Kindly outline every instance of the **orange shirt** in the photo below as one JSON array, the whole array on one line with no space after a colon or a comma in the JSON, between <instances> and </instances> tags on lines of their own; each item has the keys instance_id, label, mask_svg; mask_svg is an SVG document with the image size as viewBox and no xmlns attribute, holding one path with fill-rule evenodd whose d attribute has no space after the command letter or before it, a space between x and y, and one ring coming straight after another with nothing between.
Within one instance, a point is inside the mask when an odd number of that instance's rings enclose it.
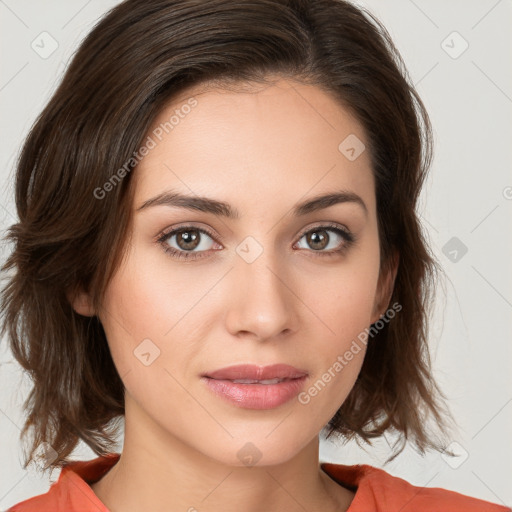
<instances>
[{"instance_id":1,"label":"orange shirt","mask_svg":"<svg viewBox=\"0 0 512 512\"><path fill-rule=\"evenodd\" d=\"M355 496L347 512L511 512L510 508L494 504L444 489L416 487L402 479L391 475L383 470L369 465L358 465L350 466L323 462L320 467L332 478L355 491ZM98 498L89 485L97 481L119 460L120 454L113 453L103 457L99 457L90 461L81 461L71 462L63 468L57 481L53 483L47 493L27 499L11 507L7 512L109 512L107 508Z\"/></svg>"}]
</instances>

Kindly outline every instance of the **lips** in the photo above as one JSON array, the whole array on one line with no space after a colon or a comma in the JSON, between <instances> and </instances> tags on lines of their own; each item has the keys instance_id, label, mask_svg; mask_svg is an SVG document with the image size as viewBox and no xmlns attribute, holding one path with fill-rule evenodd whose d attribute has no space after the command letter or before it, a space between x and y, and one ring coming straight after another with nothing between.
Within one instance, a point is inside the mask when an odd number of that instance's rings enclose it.
<instances>
[{"instance_id":1,"label":"lips","mask_svg":"<svg viewBox=\"0 0 512 512\"><path fill-rule=\"evenodd\" d=\"M266 366L250 365L245 364L232 366L209 372L203 375L205 377L218 380L229 380L246 384L275 384L285 380L297 379L306 376L307 372L286 364L278 364Z\"/></svg>"},{"instance_id":2,"label":"lips","mask_svg":"<svg viewBox=\"0 0 512 512\"><path fill-rule=\"evenodd\" d=\"M307 372L285 364L276 364L268 366L248 365L237 365L213 371L202 375L202 380L209 390L219 397L240 408L251 409L272 409L283 405L289 402L301 391L307 378Z\"/></svg>"}]
</instances>

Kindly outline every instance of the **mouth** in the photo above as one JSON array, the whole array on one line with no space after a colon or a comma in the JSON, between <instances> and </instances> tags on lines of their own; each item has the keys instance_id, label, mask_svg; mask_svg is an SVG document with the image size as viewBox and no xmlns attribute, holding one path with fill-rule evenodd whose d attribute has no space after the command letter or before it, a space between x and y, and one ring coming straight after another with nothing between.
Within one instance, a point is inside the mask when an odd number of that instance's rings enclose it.
<instances>
[{"instance_id":1,"label":"mouth","mask_svg":"<svg viewBox=\"0 0 512 512\"><path fill-rule=\"evenodd\" d=\"M308 374L307 372L286 364L277 364L266 366L261 366L250 364L241 364L219 369L205 374L202 376L219 380L244 381L253 381L263 383L277 379L283 380L300 378Z\"/></svg>"},{"instance_id":2,"label":"mouth","mask_svg":"<svg viewBox=\"0 0 512 512\"><path fill-rule=\"evenodd\" d=\"M286 364L279 364L264 367L255 365L237 365L221 369L202 375L202 379L210 390L217 396L239 407L247 409L270 409L278 407L288 402L300 392L307 377L307 372Z\"/></svg>"}]
</instances>

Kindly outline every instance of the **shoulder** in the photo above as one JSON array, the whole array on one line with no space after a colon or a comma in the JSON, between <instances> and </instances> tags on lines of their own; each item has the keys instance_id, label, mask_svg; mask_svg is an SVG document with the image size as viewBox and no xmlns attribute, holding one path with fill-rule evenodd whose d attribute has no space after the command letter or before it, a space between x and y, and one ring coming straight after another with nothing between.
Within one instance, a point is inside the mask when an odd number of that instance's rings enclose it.
<instances>
[{"instance_id":1,"label":"shoulder","mask_svg":"<svg viewBox=\"0 0 512 512\"><path fill-rule=\"evenodd\" d=\"M361 465L347 466L338 464L322 463L322 469L341 484L355 489L355 496L347 512L437 512L511 512L510 508L441 488L415 486L403 479L392 475L381 469L368 465Z\"/></svg>"},{"instance_id":2,"label":"shoulder","mask_svg":"<svg viewBox=\"0 0 512 512\"><path fill-rule=\"evenodd\" d=\"M68 464L62 469L58 479L45 494L37 495L14 505L6 511L8 512L108 512L108 510L95 494L89 484L98 479L116 463L119 457L118 453L96 458L91 461L75 461Z\"/></svg>"}]
</instances>

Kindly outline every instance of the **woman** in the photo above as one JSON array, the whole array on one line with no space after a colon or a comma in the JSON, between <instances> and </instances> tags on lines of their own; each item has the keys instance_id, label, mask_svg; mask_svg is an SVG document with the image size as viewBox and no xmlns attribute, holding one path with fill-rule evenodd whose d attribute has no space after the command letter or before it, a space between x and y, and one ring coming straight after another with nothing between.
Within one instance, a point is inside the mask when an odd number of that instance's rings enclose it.
<instances>
[{"instance_id":1,"label":"woman","mask_svg":"<svg viewBox=\"0 0 512 512\"><path fill-rule=\"evenodd\" d=\"M443 449L443 441L425 423L428 416L441 432L446 422L440 393L431 376L426 339L427 308L436 267L423 238L415 207L431 158L430 120L386 31L369 13L340 0L211 0L128 0L115 7L89 34L74 57L61 84L28 136L17 167L16 194L19 222L9 230L14 249L3 269L13 271L3 293L4 328L15 357L34 379L24 433L33 433L29 462L39 457L47 469L64 468L49 492L15 505L10 511L50 510L133 511L255 510L276 511L503 510L507 508L441 489L417 488L374 467L318 464L319 431L369 441L391 430L402 435L397 454L408 439L420 450ZM81 438L99 455L94 461L70 463L68 457ZM124 418L125 430L122 454L112 452L118 420Z\"/></svg>"}]
</instances>

